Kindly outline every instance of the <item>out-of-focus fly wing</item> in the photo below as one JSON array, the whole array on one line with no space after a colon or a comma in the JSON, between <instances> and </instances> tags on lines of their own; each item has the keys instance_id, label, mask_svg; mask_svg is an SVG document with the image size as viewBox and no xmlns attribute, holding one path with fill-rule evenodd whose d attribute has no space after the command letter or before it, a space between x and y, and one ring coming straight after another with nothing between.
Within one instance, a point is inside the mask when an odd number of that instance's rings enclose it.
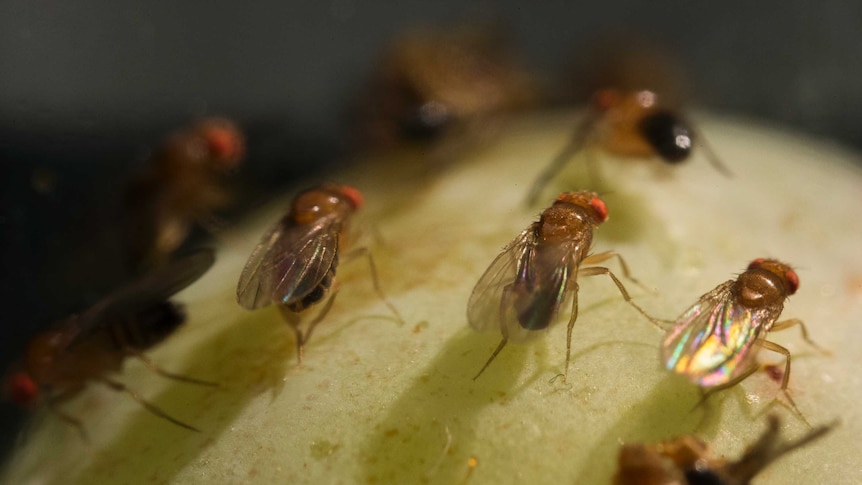
<instances>
[{"instance_id":1,"label":"out-of-focus fly wing","mask_svg":"<svg viewBox=\"0 0 862 485\"><path fill-rule=\"evenodd\" d=\"M515 238L494 261L475 287L468 305L468 319L472 327L479 331L500 331L508 340L523 341L551 324L566 294L569 278L577 268L571 263L574 256L570 242L549 248L544 246L540 252L536 245L536 223Z\"/></svg>"},{"instance_id":2,"label":"out-of-focus fly wing","mask_svg":"<svg viewBox=\"0 0 862 485\"><path fill-rule=\"evenodd\" d=\"M104 325L120 318L126 318L156 305L163 303L173 295L191 284L203 275L214 263L215 257L213 249L202 249L172 261L154 270L135 281L115 291L95 304L75 320L79 332L71 343L73 345L100 329Z\"/></svg>"},{"instance_id":3,"label":"out-of-focus fly wing","mask_svg":"<svg viewBox=\"0 0 862 485\"><path fill-rule=\"evenodd\" d=\"M772 463L787 453L804 446L825 436L838 426L839 421L833 421L832 423L820 426L811 430L804 436L788 442L779 438L780 422L777 416L771 414L768 418L768 427L757 441L749 446L742 457L735 461L725 464L724 469L725 474L733 479L733 483L748 484L764 469Z\"/></svg>"},{"instance_id":4,"label":"out-of-focus fly wing","mask_svg":"<svg viewBox=\"0 0 862 485\"><path fill-rule=\"evenodd\" d=\"M333 215L322 219L312 224L295 226L280 222L265 235L250 257L240 277L237 289L237 299L241 306L248 309L260 308L275 302L289 304L299 300L315 289L331 268L337 254L339 234L342 227L340 217Z\"/></svg>"},{"instance_id":5,"label":"out-of-focus fly wing","mask_svg":"<svg viewBox=\"0 0 862 485\"><path fill-rule=\"evenodd\" d=\"M572 136L563 148L540 174L534 182L527 196L526 203L530 206L534 205L537 201L543 190L548 184L569 162L572 158L589 144L589 138L596 125L598 118L595 114L589 113L579 124Z\"/></svg>"},{"instance_id":6,"label":"out-of-focus fly wing","mask_svg":"<svg viewBox=\"0 0 862 485\"><path fill-rule=\"evenodd\" d=\"M702 297L677 320L673 328L666 337L662 346L662 359L667 369L686 376L702 387L712 387L728 382L748 369L753 362L759 347L758 338L779 315L774 309L762 308L753 311L737 302L731 291L733 280L724 283Z\"/></svg>"},{"instance_id":7,"label":"out-of-focus fly wing","mask_svg":"<svg viewBox=\"0 0 862 485\"><path fill-rule=\"evenodd\" d=\"M683 473L670 458L655 449L655 445L637 443L623 445L618 456L618 468L613 480L613 485L679 485L687 482Z\"/></svg>"}]
</instances>

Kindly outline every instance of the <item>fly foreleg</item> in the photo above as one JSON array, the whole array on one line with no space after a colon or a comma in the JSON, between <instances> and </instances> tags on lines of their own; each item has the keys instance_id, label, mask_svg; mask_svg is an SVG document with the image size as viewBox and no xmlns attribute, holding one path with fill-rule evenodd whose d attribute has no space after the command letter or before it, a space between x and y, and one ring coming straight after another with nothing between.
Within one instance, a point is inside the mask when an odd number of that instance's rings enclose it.
<instances>
[{"instance_id":1,"label":"fly foreleg","mask_svg":"<svg viewBox=\"0 0 862 485\"><path fill-rule=\"evenodd\" d=\"M68 424L76 428L81 436L84 442L89 443L89 437L81 421L78 419L58 409L58 406L64 402L76 396L84 387L82 384L69 388L58 394L49 397L46 404L49 411L53 413L63 421Z\"/></svg>"},{"instance_id":2,"label":"fly foreleg","mask_svg":"<svg viewBox=\"0 0 862 485\"><path fill-rule=\"evenodd\" d=\"M601 275L605 274L610 277L618 289L624 300L634 308L660 330L664 331L667 329L662 326L662 321L650 315L638 305L634 303L621 281L606 267L593 266L591 267L581 268L577 271L579 276L588 276Z\"/></svg>"},{"instance_id":3,"label":"fly foreleg","mask_svg":"<svg viewBox=\"0 0 862 485\"><path fill-rule=\"evenodd\" d=\"M810 338L806 327L801 319L794 318L783 321L777 322L771 327L770 331L781 331L795 326L799 326L801 331L802 337L807 343L825 355L832 355L831 352L817 344Z\"/></svg>"}]
</instances>

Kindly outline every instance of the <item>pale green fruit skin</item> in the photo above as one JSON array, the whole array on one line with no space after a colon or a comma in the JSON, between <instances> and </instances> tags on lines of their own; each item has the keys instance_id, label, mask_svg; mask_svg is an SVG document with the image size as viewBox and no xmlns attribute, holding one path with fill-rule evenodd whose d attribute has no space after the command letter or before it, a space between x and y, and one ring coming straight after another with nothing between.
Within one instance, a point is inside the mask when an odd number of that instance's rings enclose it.
<instances>
[{"instance_id":1,"label":"pale green fruit skin","mask_svg":"<svg viewBox=\"0 0 862 485\"><path fill-rule=\"evenodd\" d=\"M89 445L53 416L40 416L4 471L4 483L514 483L609 483L620 443L657 440L694 432L711 443L717 452L734 458L762 432L769 409L782 417L784 436L797 438L808 429L782 405L769 406L778 385L761 374L693 409L700 398L696 388L662 370L657 357L662 334L625 303L605 276L579 280L581 312L574 330L569 383L553 380L565 361L565 324L559 323L530 344L508 346L478 381L471 380L498 342L498 336L475 334L467 325L465 311L471 288L502 247L533 220L541 207L524 208L524 197L531 181L568 138L576 115L564 114L521 121L503 129L494 142L425 177L415 161L373 160L331 178L360 187L369 203L365 215L383 237L373 247L382 286L408 323L399 327L372 290L366 264L360 260L339 267L342 292L307 348L304 364L297 368L292 334L273 308L250 313L235 305L235 285L244 262L261 235L286 209L291 193L240 228L223 235L215 268L178 297L187 304L190 322L150 356L166 369L222 383L217 390L163 380L130 361L122 379L174 416L204 430L195 434L155 418L127 397L94 386L64 408L82 419L92 439ZM787 303L782 317L804 319L814 340L834 353L825 357L804 343L796 329L769 335L794 353L790 390L800 410L814 425L840 418L843 424L827 437L780 460L761 474L757 484L858 484L862 418L858 327L862 321L862 173L850 163L858 156L824 142L731 119L705 120L700 129L735 175L724 178L697 153L680 167L597 156L604 180L596 184L610 210L610 220L595 231L594 252L615 249L625 257L633 273L656 294L626 283L635 300L655 316L673 319L704 293L743 270L754 257L776 257L796 266L802 287ZM542 205L548 205L556 191L576 188L586 175L576 161L547 189ZM762 360L782 361L763 351ZM620 275L616 261L607 264Z\"/></svg>"}]
</instances>

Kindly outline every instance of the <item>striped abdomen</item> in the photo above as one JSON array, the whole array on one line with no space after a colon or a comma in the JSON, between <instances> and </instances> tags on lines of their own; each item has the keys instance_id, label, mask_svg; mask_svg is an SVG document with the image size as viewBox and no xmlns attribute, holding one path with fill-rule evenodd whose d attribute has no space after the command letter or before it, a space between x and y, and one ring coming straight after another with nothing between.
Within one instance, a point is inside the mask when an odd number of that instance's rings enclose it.
<instances>
[{"instance_id":1,"label":"striped abdomen","mask_svg":"<svg viewBox=\"0 0 862 485\"><path fill-rule=\"evenodd\" d=\"M167 301L142 310L127 318L119 319L104 326L103 331L115 351L120 351L130 349L144 351L157 344L166 338L185 322L186 316L181 306Z\"/></svg>"}]
</instances>

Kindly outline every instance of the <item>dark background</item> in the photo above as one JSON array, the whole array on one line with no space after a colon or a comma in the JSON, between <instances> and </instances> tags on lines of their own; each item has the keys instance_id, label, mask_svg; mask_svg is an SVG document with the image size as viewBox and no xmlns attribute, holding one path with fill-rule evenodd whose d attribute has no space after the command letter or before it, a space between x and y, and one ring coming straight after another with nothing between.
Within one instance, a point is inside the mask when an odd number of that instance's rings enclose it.
<instances>
[{"instance_id":1,"label":"dark background","mask_svg":"<svg viewBox=\"0 0 862 485\"><path fill-rule=\"evenodd\" d=\"M442 26L493 19L507 25L513 41L531 68L550 81L574 60L590 52L598 38L637 36L668 48L686 70L696 105L716 111L759 118L862 147L862 92L859 88L861 2L614 1L472 2L400 2L389 5L349 0L306 2L229 2L0 0L0 265L0 302L3 308L0 362L4 367L18 356L29 335L57 319L86 307L127 276L119 268L120 253L108 227L125 176L140 165L163 134L202 114L223 114L238 120L248 132L249 155L240 176L246 189L245 208L253 207L278 188L345 155L343 108L360 88L382 46L410 26ZM21 416L3 402L0 431L8 444ZM35 180L46 180L50 190L41 190Z\"/></svg>"}]
</instances>

